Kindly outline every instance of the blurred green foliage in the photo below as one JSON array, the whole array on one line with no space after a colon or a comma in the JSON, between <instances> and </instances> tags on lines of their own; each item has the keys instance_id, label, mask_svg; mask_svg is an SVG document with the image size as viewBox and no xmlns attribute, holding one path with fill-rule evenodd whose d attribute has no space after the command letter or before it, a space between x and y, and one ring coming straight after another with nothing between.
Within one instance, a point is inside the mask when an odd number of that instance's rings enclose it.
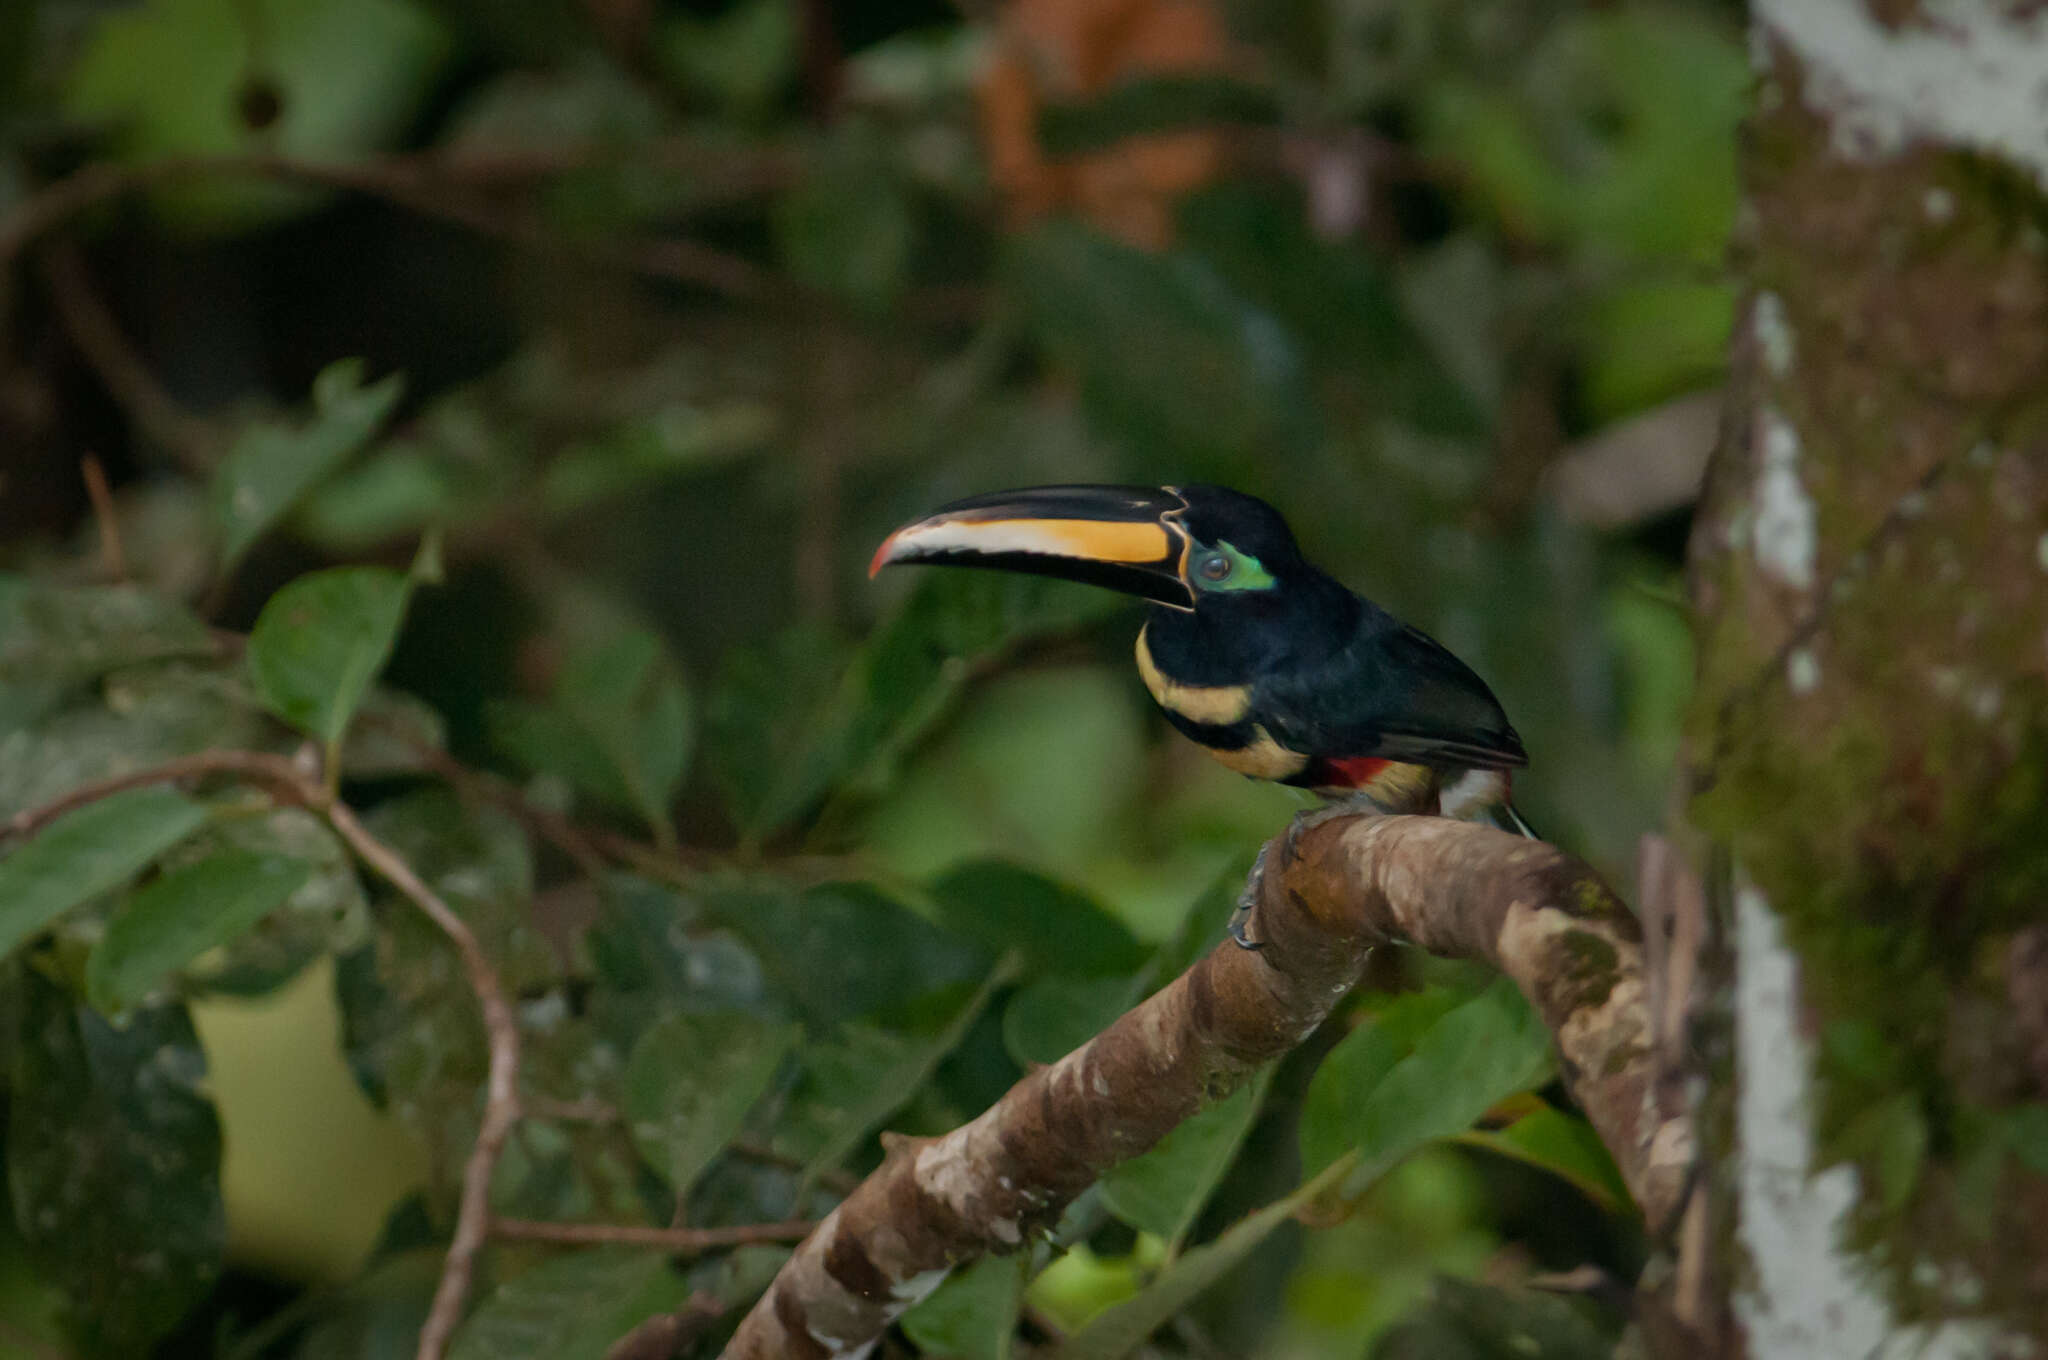
<instances>
[{"instance_id":1,"label":"blurred green foliage","mask_svg":"<svg viewBox=\"0 0 2048 1360\"><path fill-rule=\"evenodd\" d=\"M958 494L1057 480L1228 482L1281 506L1313 558L1454 647L1495 685L1534 755L1519 798L1546 832L1618 872L1665 797L1691 670L1672 520L1595 532L1551 497L1543 470L1605 424L1717 381L1733 300L1722 274L1744 67L1729 6L1497 0L1218 4L1235 50L1206 69L1151 68L1143 52L1067 51L1118 76L1099 89L1038 91L1033 154L1159 210L1167 240L1112 194L1022 195L989 101L1031 0L991 16L972 6L538 0L26 0L0 7L0 240L84 176L107 185L0 260L0 823L97 780L210 749L320 750L327 779L477 933L516 1000L528 1110L491 1191L507 1217L711 1226L819 1214L880 1157L877 1131L942 1132L1096 1031L1216 941L1250 855L1302 802L1235 778L1170 736L1130 674L1131 607L1032 577L862 572L889 528ZM0 1355L410 1356L477 1124L486 1053L474 996L444 937L349 855L320 814L221 779L113 794L0 847L10 1232L0 1237ZM1313 1042L1084 1196L1052 1243L960 1273L904 1319L901 1344L929 1355L1383 1355L1600 1354L1615 1320L1438 1276L1635 1262L1634 1226L1611 1164L1547 1080L1548 1046L1511 989L1404 953ZM330 960L340 1047L365 1097L424 1148L424 1184L315 1185L276 1200L222 1198L220 1129L191 1015L265 995ZM495 1246L457 1356L595 1356L648 1315L713 1302L687 1353L710 1355L783 1258L774 1246L675 1260L645 1248ZM412 1190L349 1279L285 1280L233 1251L257 1219L321 1220L322 1199ZM1876 1111L1854 1131L1909 1188L1925 1133ZM1159 136L1207 148L1189 180L1148 189ZM38 266L53 243L82 246L89 298ZM110 504L94 513L77 469L88 452L111 474ZM114 344L71 341L102 303Z\"/></svg>"}]
</instances>

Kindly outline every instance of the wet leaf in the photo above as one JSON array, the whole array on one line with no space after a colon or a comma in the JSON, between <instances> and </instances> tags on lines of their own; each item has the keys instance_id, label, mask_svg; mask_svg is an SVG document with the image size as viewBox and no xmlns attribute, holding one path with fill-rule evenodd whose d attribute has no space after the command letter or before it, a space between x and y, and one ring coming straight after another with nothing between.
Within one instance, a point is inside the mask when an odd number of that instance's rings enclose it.
<instances>
[{"instance_id":1,"label":"wet leaf","mask_svg":"<svg viewBox=\"0 0 2048 1360\"><path fill-rule=\"evenodd\" d=\"M166 787L154 786L120 792L66 814L0 860L0 955L6 955L68 910L93 897L121 886L158 856L198 829L206 819L204 808Z\"/></svg>"},{"instance_id":2,"label":"wet leaf","mask_svg":"<svg viewBox=\"0 0 2048 1360\"><path fill-rule=\"evenodd\" d=\"M679 1309L690 1294L686 1282L668 1268L665 1256L656 1252L604 1247L559 1255L499 1285L460 1329L449 1355L454 1360L603 1360L611 1345L650 1316Z\"/></svg>"},{"instance_id":3,"label":"wet leaf","mask_svg":"<svg viewBox=\"0 0 2048 1360\"><path fill-rule=\"evenodd\" d=\"M795 1012L768 993L763 967L751 949L727 930L703 927L692 903L673 889L628 874L613 874L602 885L599 912L583 939L598 984L591 998L592 1014L608 1037L627 1050L648 1026L669 1014L742 1011L769 1021L787 1019Z\"/></svg>"},{"instance_id":4,"label":"wet leaf","mask_svg":"<svg viewBox=\"0 0 2048 1360\"><path fill-rule=\"evenodd\" d=\"M930 993L979 979L986 973L992 956L954 932L928 922L864 883L827 884L799 893L770 884L740 885L706 893L700 900L704 910L750 946L782 996L816 1029L845 1020L899 1009Z\"/></svg>"},{"instance_id":5,"label":"wet leaf","mask_svg":"<svg viewBox=\"0 0 2048 1360\"><path fill-rule=\"evenodd\" d=\"M182 1007L139 1010L118 1030L32 973L23 974L8 1116L8 1174L15 1215L40 1273L63 1287L71 1302L70 1325L86 1354L111 1358L142 1355L208 1293L220 1269L225 1229L219 1182L220 1132L213 1106L204 1094L205 1059Z\"/></svg>"},{"instance_id":6,"label":"wet leaf","mask_svg":"<svg viewBox=\"0 0 2048 1360\"><path fill-rule=\"evenodd\" d=\"M1017 866L990 861L962 866L940 879L931 889L940 922L996 952L1015 950L1033 971L1077 975L1129 974L1145 961L1148 952L1122 922L1081 893Z\"/></svg>"},{"instance_id":7,"label":"wet leaf","mask_svg":"<svg viewBox=\"0 0 2048 1360\"><path fill-rule=\"evenodd\" d=\"M258 420L239 435L216 471L212 494L221 540L222 571L230 571L252 545L287 514L310 489L354 453L367 446L394 409L403 392L403 378L394 374L366 387L363 382L364 363L359 360L343 360L327 366L315 379L312 389L312 411L307 421Z\"/></svg>"},{"instance_id":8,"label":"wet leaf","mask_svg":"<svg viewBox=\"0 0 2048 1360\"><path fill-rule=\"evenodd\" d=\"M1174 1242L1185 1236L1230 1166L1260 1110L1272 1071L1267 1067L1227 1097L1182 1122L1146 1153L1112 1167L1100 1181L1104 1203L1123 1223Z\"/></svg>"},{"instance_id":9,"label":"wet leaf","mask_svg":"<svg viewBox=\"0 0 2048 1360\"><path fill-rule=\"evenodd\" d=\"M133 587L61 588L0 572L0 737L14 732L50 712L76 689L116 668L169 657L207 655L213 648L206 626L175 602Z\"/></svg>"},{"instance_id":10,"label":"wet leaf","mask_svg":"<svg viewBox=\"0 0 2048 1360\"><path fill-rule=\"evenodd\" d=\"M680 674L653 633L638 630L571 657L563 667L548 704L508 703L494 706L489 716L495 744L533 769L557 774L583 793L641 816L659 840L671 836L668 809L687 769L693 738L691 704Z\"/></svg>"},{"instance_id":11,"label":"wet leaf","mask_svg":"<svg viewBox=\"0 0 2048 1360\"><path fill-rule=\"evenodd\" d=\"M107 1013L122 1011L139 1001L168 976L210 949L229 943L254 926L307 882L312 868L296 858L226 850L192 864L168 871L131 897L113 917L87 964L87 990L94 1006Z\"/></svg>"},{"instance_id":12,"label":"wet leaf","mask_svg":"<svg viewBox=\"0 0 2048 1360\"><path fill-rule=\"evenodd\" d=\"M474 1132L477 1095L486 1073L486 1048L474 994L448 941L422 914L378 885L386 900L375 914L374 947L337 959L336 992L342 1013L344 1054L364 1091L393 1111L426 1145L440 1188L453 1184ZM474 930L509 992L522 997L542 994L518 1009L530 1069L546 1065L548 1038L569 1031L559 998L547 992L558 980L560 962L529 920L534 872L530 847L518 825L494 809L466 807L446 790L428 789L382 802L364 818L367 828L399 853Z\"/></svg>"},{"instance_id":13,"label":"wet leaf","mask_svg":"<svg viewBox=\"0 0 2048 1360\"><path fill-rule=\"evenodd\" d=\"M805 1158L805 1183L843 1162L867 1136L929 1081L941 1060L959 1044L995 993L1010 980L1009 969L1000 966L971 996L965 998L936 1033L912 1034L861 1024L844 1025L834 1041L807 1045L800 1054L805 1078L796 1091L791 1108L775 1132L775 1144Z\"/></svg>"},{"instance_id":14,"label":"wet leaf","mask_svg":"<svg viewBox=\"0 0 2048 1360\"><path fill-rule=\"evenodd\" d=\"M302 576L277 591L264 606L248 639L248 671L264 704L286 722L334 748L372 682L388 660L404 616L412 582L406 574L382 567L343 567Z\"/></svg>"},{"instance_id":15,"label":"wet leaf","mask_svg":"<svg viewBox=\"0 0 2048 1360\"><path fill-rule=\"evenodd\" d=\"M726 800L728 813L742 834L757 840L804 811L833 778L834 755L824 728L845 667L848 650L821 627L797 624L759 648L736 647L727 653L716 685L706 703L704 740L706 761Z\"/></svg>"},{"instance_id":16,"label":"wet leaf","mask_svg":"<svg viewBox=\"0 0 2048 1360\"><path fill-rule=\"evenodd\" d=\"M685 1196L700 1174L739 1131L749 1110L766 1091L801 1033L797 1026L768 1022L743 1012L673 1015L649 1028L635 1045L624 1075L624 1110L640 1153L663 1174L677 1197Z\"/></svg>"},{"instance_id":17,"label":"wet leaf","mask_svg":"<svg viewBox=\"0 0 2048 1360\"><path fill-rule=\"evenodd\" d=\"M80 700L46 715L32 726L0 735L0 816L9 816L57 797L87 782L143 768L213 747L261 749L276 745L279 734L236 669L173 660L125 668L106 677L99 695Z\"/></svg>"},{"instance_id":18,"label":"wet leaf","mask_svg":"<svg viewBox=\"0 0 2048 1360\"><path fill-rule=\"evenodd\" d=\"M954 1360L1009 1360L1029 1262L1028 1254L987 1256L947 1277L936 1290L902 1316L900 1326L923 1355Z\"/></svg>"}]
</instances>

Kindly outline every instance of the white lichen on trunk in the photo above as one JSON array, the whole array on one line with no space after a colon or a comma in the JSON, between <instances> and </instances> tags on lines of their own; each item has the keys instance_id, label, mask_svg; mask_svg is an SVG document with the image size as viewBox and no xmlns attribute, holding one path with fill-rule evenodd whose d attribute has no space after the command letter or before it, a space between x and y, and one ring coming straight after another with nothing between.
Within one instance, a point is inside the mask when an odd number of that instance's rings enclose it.
<instances>
[{"instance_id":1,"label":"white lichen on trunk","mask_svg":"<svg viewBox=\"0 0 2048 1360\"><path fill-rule=\"evenodd\" d=\"M1863 0L1755 0L1751 9L1759 29L1790 49L1803 64L1805 102L1831 124L1834 150L1849 160L1890 157L1917 141L1987 152L2031 172L2045 188L2048 182L2048 11L2017 18L1987 0L1926 0L1919 14L1893 26L1881 21Z\"/></svg>"},{"instance_id":2,"label":"white lichen on trunk","mask_svg":"<svg viewBox=\"0 0 2048 1360\"><path fill-rule=\"evenodd\" d=\"M1735 895L1737 1101L1736 1105L1738 1237L1749 1263L1746 1281L1732 1301L1747 1335L1749 1360L1974 1360L1999 1354L1997 1329L1989 1324L1949 1323L1935 1329L1898 1325L1881 1281L1842 1241L1843 1228L1860 1195L1857 1172L1847 1164L1815 1171L1810 1092L1813 1045L1803 1033L1797 962L1782 936L1777 916L1761 891L1744 880Z\"/></svg>"},{"instance_id":3,"label":"white lichen on trunk","mask_svg":"<svg viewBox=\"0 0 2048 1360\"><path fill-rule=\"evenodd\" d=\"M1787 586L1802 591L1813 588L1818 535L1816 509L1799 475L1800 439L1791 424L1779 413L1767 407L1759 414L1757 431L1758 467L1751 532L1753 549L1760 568Z\"/></svg>"}]
</instances>

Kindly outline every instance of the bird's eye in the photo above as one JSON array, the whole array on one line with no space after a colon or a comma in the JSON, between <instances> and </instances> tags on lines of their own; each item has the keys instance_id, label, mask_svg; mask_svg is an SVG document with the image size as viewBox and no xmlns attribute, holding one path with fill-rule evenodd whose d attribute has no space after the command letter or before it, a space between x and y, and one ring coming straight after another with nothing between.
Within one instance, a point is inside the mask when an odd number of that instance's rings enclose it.
<instances>
[{"instance_id":1,"label":"bird's eye","mask_svg":"<svg viewBox=\"0 0 2048 1360\"><path fill-rule=\"evenodd\" d=\"M1233 570L1233 564L1229 556L1221 552L1212 552L1203 557L1197 566L1198 574L1206 581L1219 582L1228 578Z\"/></svg>"}]
</instances>

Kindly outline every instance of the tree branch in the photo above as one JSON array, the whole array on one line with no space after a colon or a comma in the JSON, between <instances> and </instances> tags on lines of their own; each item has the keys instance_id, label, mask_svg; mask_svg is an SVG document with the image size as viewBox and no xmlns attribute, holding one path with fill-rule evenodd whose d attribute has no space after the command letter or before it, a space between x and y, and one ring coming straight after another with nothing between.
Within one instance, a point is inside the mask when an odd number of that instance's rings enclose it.
<instances>
[{"instance_id":1,"label":"tree branch","mask_svg":"<svg viewBox=\"0 0 2048 1360\"><path fill-rule=\"evenodd\" d=\"M610 146L534 147L505 152L438 152L365 158L349 162L309 160L271 153L176 157L132 165L94 162L29 197L0 222L0 270L30 242L93 206L145 189L190 179L255 178L297 183L373 196L420 214L521 243L557 246L591 259L733 295L753 295L765 289L769 276L747 260L696 242L670 238L581 238L557 233L532 214L511 212L487 191L578 170L623 163L671 167L747 190L787 181L799 164L795 157L767 156L749 175L735 174L731 158L673 142L629 153Z\"/></svg>"},{"instance_id":2,"label":"tree branch","mask_svg":"<svg viewBox=\"0 0 2048 1360\"><path fill-rule=\"evenodd\" d=\"M699 1228L666 1228L641 1225L596 1224L495 1218L490 1225L490 1234L498 1239L576 1245L620 1244L657 1248L677 1255L696 1255L722 1248L799 1240L815 1228L815 1220L796 1220Z\"/></svg>"},{"instance_id":3,"label":"tree branch","mask_svg":"<svg viewBox=\"0 0 2048 1360\"><path fill-rule=\"evenodd\" d=\"M44 274L53 307L63 328L111 398L123 408L141 432L165 448L193 477L205 478L227 443L224 432L180 404L156 377L126 337L114 315L91 285L81 252L72 240L54 241L43 255Z\"/></svg>"},{"instance_id":4,"label":"tree branch","mask_svg":"<svg viewBox=\"0 0 2048 1360\"><path fill-rule=\"evenodd\" d=\"M1443 818L1352 816L1273 842L1258 890L1256 953L1226 942L1077 1051L1028 1075L979 1118L939 1139L892 1139L888 1159L806 1239L741 1325L723 1360L817 1359L858 1354L957 1264L1021 1247L1109 1166L1144 1151L1185 1118L1309 1035L1359 977L1371 946L1406 941L1440 955L1486 961L1515 980L1556 1039L1564 1078L1608 1148L1654 1230L1668 1225L1683 1196L1693 1154L1690 1116L1658 1092L1638 924L1587 866L1549 846Z\"/></svg>"}]
</instances>

